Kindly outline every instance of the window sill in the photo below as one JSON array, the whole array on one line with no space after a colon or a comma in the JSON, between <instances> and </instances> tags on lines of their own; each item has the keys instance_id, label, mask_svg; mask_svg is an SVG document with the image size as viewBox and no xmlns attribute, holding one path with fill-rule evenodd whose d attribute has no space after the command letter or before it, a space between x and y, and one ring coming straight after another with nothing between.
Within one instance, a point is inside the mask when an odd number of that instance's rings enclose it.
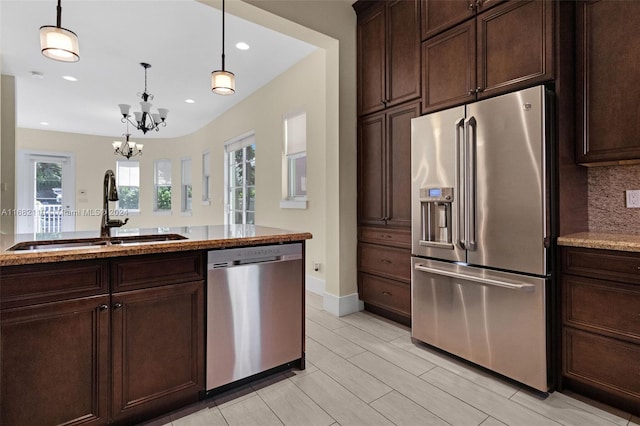
<instances>
[{"instance_id":1,"label":"window sill","mask_svg":"<svg viewBox=\"0 0 640 426\"><path fill-rule=\"evenodd\" d=\"M280 208L283 209L307 209L307 200L281 200L280 203Z\"/></svg>"},{"instance_id":2,"label":"window sill","mask_svg":"<svg viewBox=\"0 0 640 426\"><path fill-rule=\"evenodd\" d=\"M157 210L153 212L154 215L163 216L168 216L172 215L172 211L170 210Z\"/></svg>"},{"instance_id":3,"label":"window sill","mask_svg":"<svg viewBox=\"0 0 640 426\"><path fill-rule=\"evenodd\" d=\"M192 211L182 211L181 214L181 216L192 216Z\"/></svg>"}]
</instances>

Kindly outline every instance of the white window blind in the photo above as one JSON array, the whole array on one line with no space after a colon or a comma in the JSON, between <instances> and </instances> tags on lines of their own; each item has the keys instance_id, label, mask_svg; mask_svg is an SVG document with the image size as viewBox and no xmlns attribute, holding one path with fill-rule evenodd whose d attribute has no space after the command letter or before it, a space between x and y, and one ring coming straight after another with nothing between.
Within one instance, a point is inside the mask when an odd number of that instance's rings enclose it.
<instances>
[{"instance_id":1,"label":"white window blind","mask_svg":"<svg viewBox=\"0 0 640 426\"><path fill-rule=\"evenodd\" d=\"M185 185L192 185L191 158L186 158L188 159L182 159L181 162L182 167L181 174L182 172L181 181L184 186Z\"/></svg>"},{"instance_id":2,"label":"white window blind","mask_svg":"<svg viewBox=\"0 0 640 426\"><path fill-rule=\"evenodd\" d=\"M171 160L156 160L155 165L156 176L155 177L155 183L158 185L171 185Z\"/></svg>"},{"instance_id":3,"label":"white window blind","mask_svg":"<svg viewBox=\"0 0 640 426\"><path fill-rule=\"evenodd\" d=\"M285 154L287 156L307 151L306 150L306 112L302 111L285 115Z\"/></svg>"},{"instance_id":4,"label":"white window blind","mask_svg":"<svg viewBox=\"0 0 640 426\"><path fill-rule=\"evenodd\" d=\"M117 169L116 173L117 183L118 186L139 187L140 177L139 161L117 161Z\"/></svg>"},{"instance_id":5,"label":"white window blind","mask_svg":"<svg viewBox=\"0 0 640 426\"><path fill-rule=\"evenodd\" d=\"M225 148L226 153L230 153L255 144L255 137L253 133L251 135L245 136L239 138L226 143Z\"/></svg>"}]
</instances>

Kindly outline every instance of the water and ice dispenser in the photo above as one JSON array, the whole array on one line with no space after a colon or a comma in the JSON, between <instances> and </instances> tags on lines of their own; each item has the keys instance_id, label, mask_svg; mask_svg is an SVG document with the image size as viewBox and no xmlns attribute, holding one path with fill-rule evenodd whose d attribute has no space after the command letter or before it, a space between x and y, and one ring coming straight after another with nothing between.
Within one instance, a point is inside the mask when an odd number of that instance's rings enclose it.
<instances>
[{"instance_id":1,"label":"water and ice dispenser","mask_svg":"<svg viewBox=\"0 0 640 426\"><path fill-rule=\"evenodd\" d=\"M420 195L421 222L422 232L420 245L431 246L445 248L453 248L452 239L452 205L454 197L454 189L450 187L444 187L440 188L420 188Z\"/></svg>"}]
</instances>

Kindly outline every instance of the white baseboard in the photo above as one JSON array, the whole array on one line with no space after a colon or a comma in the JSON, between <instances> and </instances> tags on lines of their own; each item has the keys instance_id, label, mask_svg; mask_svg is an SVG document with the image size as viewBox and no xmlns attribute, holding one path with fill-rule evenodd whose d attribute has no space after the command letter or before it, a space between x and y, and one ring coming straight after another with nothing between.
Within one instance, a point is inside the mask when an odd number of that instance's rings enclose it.
<instances>
[{"instance_id":1,"label":"white baseboard","mask_svg":"<svg viewBox=\"0 0 640 426\"><path fill-rule=\"evenodd\" d=\"M360 299L359 301L358 293L339 297L325 292L323 299L323 309L328 312L338 317L347 315L364 310L364 304Z\"/></svg>"},{"instance_id":2,"label":"white baseboard","mask_svg":"<svg viewBox=\"0 0 640 426\"><path fill-rule=\"evenodd\" d=\"M305 287L306 290L324 297L325 291L325 281L310 275L306 275L305 280L306 280Z\"/></svg>"},{"instance_id":3,"label":"white baseboard","mask_svg":"<svg viewBox=\"0 0 640 426\"><path fill-rule=\"evenodd\" d=\"M326 292L325 281L307 274L305 286L306 290L319 295L323 297L323 309L328 312L336 316L343 316L364 310L364 304L359 298L358 293L340 297Z\"/></svg>"}]
</instances>

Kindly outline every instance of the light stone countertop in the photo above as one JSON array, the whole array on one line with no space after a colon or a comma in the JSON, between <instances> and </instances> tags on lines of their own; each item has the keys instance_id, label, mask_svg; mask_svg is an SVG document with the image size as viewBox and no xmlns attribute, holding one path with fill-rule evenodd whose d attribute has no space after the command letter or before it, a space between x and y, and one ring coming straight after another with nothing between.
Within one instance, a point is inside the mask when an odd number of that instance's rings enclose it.
<instances>
[{"instance_id":1,"label":"light stone countertop","mask_svg":"<svg viewBox=\"0 0 640 426\"><path fill-rule=\"evenodd\" d=\"M123 245L89 246L70 248L53 248L13 251L8 249L17 243L36 240L32 234L0 235L0 266L5 266L113 257L183 251L217 249L301 241L313 238L311 234L306 232L289 231L283 229L251 225L209 225L204 226L170 227L137 229L127 228L112 229L112 238L140 235L179 234L187 238L181 240L129 243ZM41 236L37 240L71 240L88 238L95 239L99 238L99 230L94 231L63 233L52 236Z\"/></svg>"},{"instance_id":2,"label":"light stone countertop","mask_svg":"<svg viewBox=\"0 0 640 426\"><path fill-rule=\"evenodd\" d=\"M558 245L565 246L588 248L620 251L633 252L640 252L640 235L621 234L598 232L583 232L559 237L558 240Z\"/></svg>"}]
</instances>

